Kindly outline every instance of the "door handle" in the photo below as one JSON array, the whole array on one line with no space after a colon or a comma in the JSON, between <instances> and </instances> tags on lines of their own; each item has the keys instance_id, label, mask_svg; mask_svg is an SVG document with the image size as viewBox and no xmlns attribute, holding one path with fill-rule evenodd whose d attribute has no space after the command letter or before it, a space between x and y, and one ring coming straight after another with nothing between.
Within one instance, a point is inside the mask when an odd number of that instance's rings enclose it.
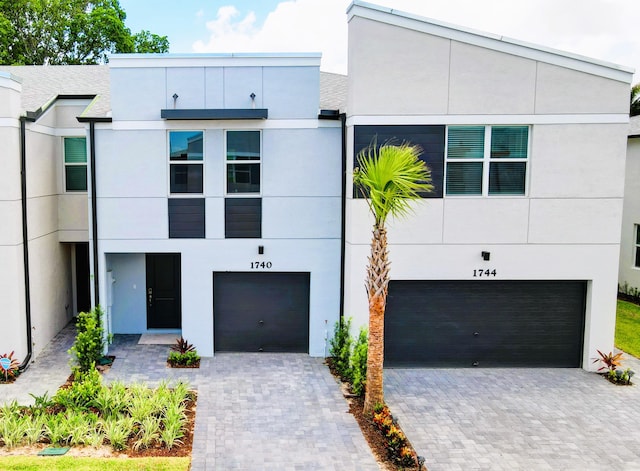
<instances>
[{"instance_id":1,"label":"door handle","mask_svg":"<svg viewBox=\"0 0 640 471\"><path fill-rule=\"evenodd\" d=\"M148 288L148 305L151 306L152 306L153 296L153 292L152 288Z\"/></svg>"},{"instance_id":2,"label":"door handle","mask_svg":"<svg viewBox=\"0 0 640 471\"><path fill-rule=\"evenodd\" d=\"M262 321L261 319L258 323L259 327L263 327L264 323L263 319Z\"/></svg>"}]
</instances>

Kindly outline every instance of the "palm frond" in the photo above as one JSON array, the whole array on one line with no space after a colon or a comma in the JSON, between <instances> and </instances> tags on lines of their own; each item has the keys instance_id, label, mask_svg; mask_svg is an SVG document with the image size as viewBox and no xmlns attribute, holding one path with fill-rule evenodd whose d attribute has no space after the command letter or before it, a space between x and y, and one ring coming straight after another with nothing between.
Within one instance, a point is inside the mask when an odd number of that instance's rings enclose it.
<instances>
[{"instance_id":1,"label":"palm frond","mask_svg":"<svg viewBox=\"0 0 640 471\"><path fill-rule=\"evenodd\" d=\"M388 216L403 216L410 212L410 202L420 198L422 193L426 193L433 190L431 183L431 172L425 163L419 159L421 152L420 147L404 142L398 146L387 142L379 147L374 139L371 145L361 151L357 157L358 166L354 171L354 182L368 200L369 206L375 218L377 226L385 223Z\"/></svg>"}]
</instances>

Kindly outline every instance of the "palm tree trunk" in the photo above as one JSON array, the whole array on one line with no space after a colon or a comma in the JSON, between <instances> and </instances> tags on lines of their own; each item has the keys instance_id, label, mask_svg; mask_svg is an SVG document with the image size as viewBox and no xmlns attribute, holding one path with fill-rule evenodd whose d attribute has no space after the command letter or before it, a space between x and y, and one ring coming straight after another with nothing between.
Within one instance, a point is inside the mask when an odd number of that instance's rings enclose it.
<instances>
[{"instance_id":1,"label":"palm tree trunk","mask_svg":"<svg viewBox=\"0 0 640 471\"><path fill-rule=\"evenodd\" d=\"M373 236L371 244L371 254L369 258L367 285L369 304L369 331L367 365L367 372L364 408L365 415L372 414L376 404L384 404L383 366L384 356L384 318L389 277L389 268L386 227L376 225L373 229Z\"/></svg>"}]
</instances>

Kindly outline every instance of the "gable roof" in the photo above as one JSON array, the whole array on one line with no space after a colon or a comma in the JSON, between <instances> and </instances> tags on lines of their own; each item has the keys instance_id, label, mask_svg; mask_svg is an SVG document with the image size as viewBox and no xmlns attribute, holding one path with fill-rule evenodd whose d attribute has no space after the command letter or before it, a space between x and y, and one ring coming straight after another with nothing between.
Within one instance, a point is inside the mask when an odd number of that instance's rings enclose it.
<instances>
[{"instance_id":1,"label":"gable roof","mask_svg":"<svg viewBox=\"0 0 640 471\"><path fill-rule=\"evenodd\" d=\"M110 84L109 65L61 65L49 66L0 66L0 72L5 72L19 78L22 84L22 113L32 112L44 107L52 100L59 96L95 96L94 100L82 114L86 117L108 117L110 110ZM320 108L346 110L347 76L337 74L320 72Z\"/></svg>"},{"instance_id":2,"label":"gable roof","mask_svg":"<svg viewBox=\"0 0 640 471\"><path fill-rule=\"evenodd\" d=\"M349 22L355 16L417 31L452 40L482 47L591 74L627 83L630 83L635 69L611 63L510 38L455 25L358 0L353 0L347 11Z\"/></svg>"}]
</instances>

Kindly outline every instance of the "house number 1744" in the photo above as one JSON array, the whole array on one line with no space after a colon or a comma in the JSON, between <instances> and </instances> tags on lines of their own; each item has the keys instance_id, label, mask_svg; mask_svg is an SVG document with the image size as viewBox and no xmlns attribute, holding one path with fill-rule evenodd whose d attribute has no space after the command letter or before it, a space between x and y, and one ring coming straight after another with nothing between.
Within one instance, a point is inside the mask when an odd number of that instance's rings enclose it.
<instances>
[{"instance_id":1,"label":"house number 1744","mask_svg":"<svg viewBox=\"0 0 640 471\"><path fill-rule=\"evenodd\" d=\"M251 269L271 269L272 267L272 262L268 261L262 261L260 262L251 262Z\"/></svg>"},{"instance_id":2,"label":"house number 1744","mask_svg":"<svg viewBox=\"0 0 640 471\"><path fill-rule=\"evenodd\" d=\"M494 277L498 274L497 273L496 269L477 269L473 270L473 277Z\"/></svg>"}]
</instances>

